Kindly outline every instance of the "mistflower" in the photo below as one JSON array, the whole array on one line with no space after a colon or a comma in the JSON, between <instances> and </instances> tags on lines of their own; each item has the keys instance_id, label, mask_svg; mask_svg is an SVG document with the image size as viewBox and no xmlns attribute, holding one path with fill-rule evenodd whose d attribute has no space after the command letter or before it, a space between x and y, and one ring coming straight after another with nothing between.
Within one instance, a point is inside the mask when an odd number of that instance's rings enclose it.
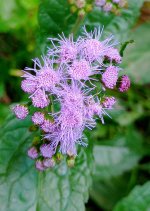
<instances>
[{"instance_id":1,"label":"mistflower","mask_svg":"<svg viewBox=\"0 0 150 211\"><path fill-rule=\"evenodd\" d=\"M126 75L124 75L120 78L119 89L120 92L124 92L128 90L130 86L130 80L128 76Z\"/></svg>"},{"instance_id":2,"label":"mistflower","mask_svg":"<svg viewBox=\"0 0 150 211\"><path fill-rule=\"evenodd\" d=\"M43 162L41 160L37 160L35 164L37 170L42 171L44 171L46 169L44 165L43 166Z\"/></svg>"},{"instance_id":3,"label":"mistflower","mask_svg":"<svg viewBox=\"0 0 150 211\"><path fill-rule=\"evenodd\" d=\"M109 116L109 110L112 109L116 100L114 96L108 97L107 94L108 88L113 90L116 86L120 92L126 91L130 85L129 77L124 75L118 79L119 72L120 68L116 65L121 63L122 59L117 48L115 47L117 43L112 35L104 40L101 37L103 29L95 28L93 32L88 33L84 27L83 35L81 36L75 41L72 34L67 38L62 34L58 39L54 38L50 38L52 46L48 51L48 55L42 57L42 62L37 58L33 60L34 63L32 68L25 68L21 87L23 91L29 94L29 98L30 100L27 105L30 106L30 110L25 106L21 105L17 105L11 110L16 114L17 118L24 119L30 111L30 117L41 137L36 137L32 143L28 151L28 156L35 160L36 169L43 171L48 168L52 168L55 164L55 160L59 153L59 160L62 160L65 156L68 166L72 166L78 153L76 145L87 146L87 140L84 134L85 128L92 130L96 125L96 120L100 119L103 125L105 115ZM108 0L104 1L97 0L97 5L99 3L103 9L108 10L109 6L112 1ZM117 2L114 0L113 2L116 6L118 8ZM78 1L78 3L82 3L84 1Z\"/></svg>"},{"instance_id":4,"label":"mistflower","mask_svg":"<svg viewBox=\"0 0 150 211\"><path fill-rule=\"evenodd\" d=\"M43 88L46 91L51 91L55 86L56 85L59 83L60 79L58 73L52 70L51 71L47 70L43 70L37 74L37 80L39 84L39 87Z\"/></svg>"},{"instance_id":5,"label":"mistflower","mask_svg":"<svg viewBox=\"0 0 150 211\"><path fill-rule=\"evenodd\" d=\"M41 124L41 128L44 132L49 133L47 132L52 132L53 131L55 126L54 123L53 123L49 120L48 119L44 119L43 123Z\"/></svg>"},{"instance_id":6,"label":"mistflower","mask_svg":"<svg viewBox=\"0 0 150 211\"><path fill-rule=\"evenodd\" d=\"M61 37L59 34L60 39L51 39L50 37L50 40L52 43L54 47L53 49L49 49L48 54L50 56L51 56L55 55L57 58L57 62L67 63L72 61L77 58L78 50L78 42L74 42L73 39L73 35L70 35L68 39L64 36L64 34L63 33ZM59 44L57 47L54 43L54 41L57 41Z\"/></svg>"},{"instance_id":7,"label":"mistflower","mask_svg":"<svg viewBox=\"0 0 150 211\"><path fill-rule=\"evenodd\" d=\"M47 158L43 160L43 163L44 167L49 168L51 168L55 166L55 160L52 158Z\"/></svg>"},{"instance_id":8,"label":"mistflower","mask_svg":"<svg viewBox=\"0 0 150 211\"><path fill-rule=\"evenodd\" d=\"M121 1L119 0L111 0L114 2L112 3L117 3L117 4Z\"/></svg>"},{"instance_id":9,"label":"mistflower","mask_svg":"<svg viewBox=\"0 0 150 211\"><path fill-rule=\"evenodd\" d=\"M118 49L111 47L109 48L108 49L105 53L105 57L111 61L113 61L117 63L121 63L122 59L119 53Z\"/></svg>"},{"instance_id":10,"label":"mistflower","mask_svg":"<svg viewBox=\"0 0 150 211\"><path fill-rule=\"evenodd\" d=\"M88 39L81 45L83 45L82 48L82 52L85 57L85 58L91 62L92 62L99 59L100 57L104 55L105 48L104 46L99 40L95 39Z\"/></svg>"},{"instance_id":11,"label":"mistflower","mask_svg":"<svg viewBox=\"0 0 150 211\"><path fill-rule=\"evenodd\" d=\"M43 157L47 158L51 158L53 156L54 152L50 144L44 144L40 147L40 151Z\"/></svg>"},{"instance_id":12,"label":"mistflower","mask_svg":"<svg viewBox=\"0 0 150 211\"><path fill-rule=\"evenodd\" d=\"M37 58L33 60L34 62L34 68L25 68L24 74L22 77L26 79L22 82L22 88L25 92L33 94L33 95L30 96L36 95L36 92L43 92L43 95L46 95L46 92L49 91L53 92L54 90L58 83L59 85L61 74L60 76L60 71L59 69L54 71L53 65L53 61L51 61L46 57L42 57L43 63L44 63L43 66L39 59L37 59ZM33 72L33 74L32 74L27 71ZM39 107L38 104L37 107ZM40 95L42 95L41 93Z\"/></svg>"},{"instance_id":13,"label":"mistflower","mask_svg":"<svg viewBox=\"0 0 150 211\"><path fill-rule=\"evenodd\" d=\"M112 35L110 36L106 39L102 41L100 41L103 30L103 27L102 29L98 28L94 28L96 29L92 32L90 33L87 32L85 28L84 29L84 33L85 39L82 39L79 46L80 50L80 55L81 53L82 57L85 57L85 59L91 62L93 62L98 61L99 65L102 63L104 57L107 50L114 45L116 45L116 43Z\"/></svg>"},{"instance_id":14,"label":"mistflower","mask_svg":"<svg viewBox=\"0 0 150 211\"><path fill-rule=\"evenodd\" d=\"M119 3L120 8L121 7L125 7L127 3L127 0L120 0Z\"/></svg>"},{"instance_id":15,"label":"mistflower","mask_svg":"<svg viewBox=\"0 0 150 211\"><path fill-rule=\"evenodd\" d=\"M19 104L15 106L12 108L12 110L16 116L17 118L22 120L26 118L29 112L27 107L23 105L19 105Z\"/></svg>"},{"instance_id":16,"label":"mistflower","mask_svg":"<svg viewBox=\"0 0 150 211\"><path fill-rule=\"evenodd\" d=\"M111 10L113 6L112 3L108 2L103 6L103 10L106 12L112 11Z\"/></svg>"},{"instance_id":17,"label":"mistflower","mask_svg":"<svg viewBox=\"0 0 150 211\"><path fill-rule=\"evenodd\" d=\"M86 3L85 0L75 0L75 5L79 8L83 8L84 7Z\"/></svg>"},{"instance_id":18,"label":"mistflower","mask_svg":"<svg viewBox=\"0 0 150 211\"><path fill-rule=\"evenodd\" d=\"M102 107L102 106L99 101L97 97L96 101L94 100L92 96L90 96L86 103L86 117L90 119L91 121L91 125L90 129L91 128L95 127L96 123L94 120L94 115L100 116L98 117L101 119L102 123L104 123L103 116L105 113Z\"/></svg>"},{"instance_id":19,"label":"mistflower","mask_svg":"<svg viewBox=\"0 0 150 211\"><path fill-rule=\"evenodd\" d=\"M32 120L35 125L40 125L44 123L44 114L40 112L35 112L33 116L32 115Z\"/></svg>"},{"instance_id":20,"label":"mistflower","mask_svg":"<svg viewBox=\"0 0 150 211\"><path fill-rule=\"evenodd\" d=\"M118 67L114 66L109 66L109 68L108 66L106 70L102 75L102 82L104 83L105 87L110 88L108 89L113 89L116 85L118 78L118 74L119 70Z\"/></svg>"},{"instance_id":21,"label":"mistflower","mask_svg":"<svg viewBox=\"0 0 150 211\"><path fill-rule=\"evenodd\" d=\"M21 87L24 92L31 94L35 92L38 86L38 83L36 81L28 79L24 80L21 82Z\"/></svg>"},{"instance_id":22,"label":"mistflower","mask_svg":"<svg viewBox=\"0 0 150 211\"><path fill-rule=\"evenodd\" d=\"M106 1L107 0L95 0L95 4L96 6L100 6L100 7L105 5Z\"/></svg>"},{"instance_id":23,"label":"mistflower","mask_svg":"<svg viewBox=\"0 0 150 211\"><path fill-rule=\"evenodd\" d=\"M60 123L61 125L61 129L65 131L67 131L67 129L72 129L76 128L80 127L78 128L82 127L83 123L83 121L82 112L81 114L79 109L79 112L76 108L76 110L73 110L73 106L72 108L69 108L64 105L62 109L61 108L61 113L57 120L59 125Z\"/></svg>"},{"instance_id":24,"label":"mistflower","mask_svg":"<svg viewBox=\"0 0 150 211\"><path fill-rule=\"evenodd\" d=\"M34 147L30 147L32 148L28 149L28 156L33 159L39 158L38 157L38 152L36 148Z\"/></svg>"},{"instance_id":25,"label":"mistflower","mask_svg":"<svg viewBox=\"0 0 150 211\"><path fill-rule=\"evenodd\" d=\"M65 85L62 86L62 91L59 91L57 94L59 98L60 103L65 105L68 107L74 107L76 109L82 109L84 105L84 101L86 98L86 93L87 93L91 90L89 89L82 89L82 85L79 83L73 80L72 79L70 86L65 84Z\"/></svg>"},{"instance_id":26,"label":"mistflower","mask_svg":"<svg viewBox=\"0 0 150 211\"><path fill-rule=\"evenodd\" d=\"M105 108L112 109L112 107L116 102L116 101L115 97L105 97L102 103L102 104L104 107Z\"/></svg>"},{"instance_id":27,"label":"mistflower","mask_svg":"<svg viewBox=\"0 0 150 211\"><path fill-rule=\"evenodd\" d=\"M32 102L34 107L43 108L48 106L50 102L50 99L49 101L48 97L43 90L40 89L38 90L31 96Z\"/></svg>"},{"instance_id":28,"label":"mistflower","mask_svg":"<svg viewBox=\"0 0 150 211\"><path fill-rule=\"evenodd\" d=\"M86 60L83 59L79 61L74 61L69 69L69 73L73 79L80 80L85 79L83 80L88 80L90 75L92 75L92 71L90 65Z\"/></svg>"},{"instance_id":29,"label":"mistflower","mask_svg":"<svg viewBox=\"0 0 150 211\"><path fill-rule=\"evenodd\" d=\"M68 46L67 43L63 43L65 44L62 44L60 51L60 58L62 62L69 62L75 59L77 55L77 51L76 46L75 47L73 43L68 43Z\"/></svg>"}]
</instances>

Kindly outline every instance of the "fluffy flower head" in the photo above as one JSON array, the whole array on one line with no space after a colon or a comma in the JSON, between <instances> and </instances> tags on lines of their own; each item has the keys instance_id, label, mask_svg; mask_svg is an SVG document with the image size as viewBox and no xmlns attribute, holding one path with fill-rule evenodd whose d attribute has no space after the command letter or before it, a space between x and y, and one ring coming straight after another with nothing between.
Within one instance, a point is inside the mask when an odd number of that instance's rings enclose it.
<instances>
[{"instance_id":1,"label":"fluffy flower head","mask_svg":"<svg viewBox=\"0 0 150 211\"><path fill-rule=\"evenodd\" d=\"M92 75L92 73L91 68L89 64L86 60L83 59L79 61L74 61L70 68L69 67L69 72L72 78L78 80L87 80L90 75Z\"/></svg>"},{"instance_id":2,"label":"fluffy flower head","mask_svg":"<svg viewBox=\"0 0 150 211\"><path fill-rule=\"evenodd\" d=\"M35 92L37 88L38 84L35 80L26 79L21 82L21 87L23 91L29 94L31 94Z\"/></svg>"},{"instance_id":3,"label":"fluffy flower head","mask_svg":"<svg viewBox=\"0 0 150 211\"><path fill-rule=\"evenodd\" d=\"M115 66L109 66L106 70L102 75L102 81L107 88L112 89L115 87L118 79L118 73L119 71L117 67Z\"/></svg>"},{"instance_id":4,"label":"fluffy flower head","mask_svg":"<svg viewBox=\"0 0 150 211\"><path fill-rule=\"evenodd\" d=\"M44 120L44 114L40 112L35 112L33 116L32 115L32 120L35 125L39 125L43 124Z\"/></svg>"},{"instance_id":5,"label":"fluffy flower head","mask_svg":"<svg viewBox=\"0 0 150 211\"><path fill-rule=\"evenodd\" d=\"M50 144L44 144L40 147L40 151L43 157L47 158L51 158L53 156L54 152L51 147Z\"/></svg>"},{"instance_id":6,"label":"fluffy flower head","mask_svg":"<svg viewBox=\"0 0 150 211\"><path fill-rule=\"evenodd\" d=\"M102 103L105 108L112 109L112 106L116 103L116 99L113 97L105 97L104 101L102 102L104 103Z\"/></svg>"},{"instance_id":7,"label":"fluffy flower head","mask_svg":"<svg viewBox=\"0 0 150 211\"><path fill-rule=\"evenodd\" d=\"M80 36L75 42L71 34L68 39L63 34L58 38L50 38L52 48L48 50L48 55L42 57L42 62L37 58L33 60L34 63L32 68L26 68L24 72L23 79L21 86L22 90L29 94L29 101L27 105L30 106L30 110L32 122L38 126L34 127L41 130L41 141L38 136L32 143L32 147L28 151L28 156L31 158L36 160L36 168L41 171L54 166L58 154L65 154L68 160L74 158L77 154L76 144L87 146L86 139L83 133L86 128L92 130L96 125L96 120L99 119L104 123L104 115L109 116L108 112L113 106L116 101L115 97L107 97L107 88L111 89L118 88L120 92L126 91L130 85L130 81L128 76L122 76L118 81L118 77L120 68L116 66L122 59L119 52L115 46L117 43L112 35L103 40L101 35L103 30L99 28L95 28L93 32L87 32L85 28L82 36ZM18 105L13 108L13 111L19 119L24 119L28 114L28 108L22 105ZM117 0L113 0L114 4L109 1L103 0L96 0L97 4L104 10L109 12L112 8L112 4L118 8ZM85 1L75 1L80 4L78 7L82 7ZM99 81L99 75L101 76Z\"/></svg>"},{"instance_id":8,"label":"fluffy flower head","mask_svg":"<svg viewBox=\"0 0 150 211\"><path fill-rule=\"evenodd\" d=\"M13 107L12 110L18 119L25 119L27 116L29 112L27 107L22 105L17 105Z\"/></svg>"},{"instance_id":9,"label":"fluffy flower head","mask_svg":"<svg viewBox=\"0 0 150 211\"><path fill-rule=\"evenodd\" d=\"M128 76L127 75L123 75L121 78L120 87L119 85L119 90L120 92L124 92L128 90L130 86L130 80Z\"/></svg>"},{"instance_id":10,"label":"fluffy flower head","mask_svg":"<svg viewBox=\"0 0 150 211\"><path fill-rule=\"evenodd\" d=\"M34 147L32 147L28 149L28 156L33 159L36 159L38 156L38 152L36 148Z\"/></svg>"},{"instance_id":11,"label":"fluffy flower head","mask_svg":"<svg viewBox=\"0 0 150 211\"><path fill-rule=\"evenodd\" d=\"M43 90L39 89L31 96L32 102L34 107L43 108L48 106L50 102L50 99L49 101L48 97Z\"/></svg>"}]
</instances>

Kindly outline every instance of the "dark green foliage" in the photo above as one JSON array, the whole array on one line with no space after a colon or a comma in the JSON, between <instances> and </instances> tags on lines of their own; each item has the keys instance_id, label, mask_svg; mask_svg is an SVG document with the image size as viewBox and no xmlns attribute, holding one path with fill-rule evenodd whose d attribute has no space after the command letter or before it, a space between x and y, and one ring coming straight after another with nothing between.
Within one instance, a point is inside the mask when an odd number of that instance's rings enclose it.
<instances>
[{"instance_id":1,"label":"dark green foliage","mask_svg":"<svg viewBox=\"0 0 150 211\"><path fill-rule=\"evenodd\" d=\"M32 160L27 157L27 149L30 145L35 133L31 134L28 130L28 126L32 123L27 119L21 122L14 117L10 117L1 129L0 136L1 136L0 145L1 156L0 157L0 198L1 210L4 211L8 210L11 211L15 210L18 211L22 210L23 211L31 209L32 210L39 210L50 211L48 210L56 211L54 210L60 211L65 210L69 211L71 210L75 211L82 210L84 211L84 204L88 199L88 189L91 184L92 160L91 151L91 147L81 151L80 152L74 168L70 169L65 162L62 163L52 170L49 170L43 173L36 171Z\"/></svg>"}]
</instances>

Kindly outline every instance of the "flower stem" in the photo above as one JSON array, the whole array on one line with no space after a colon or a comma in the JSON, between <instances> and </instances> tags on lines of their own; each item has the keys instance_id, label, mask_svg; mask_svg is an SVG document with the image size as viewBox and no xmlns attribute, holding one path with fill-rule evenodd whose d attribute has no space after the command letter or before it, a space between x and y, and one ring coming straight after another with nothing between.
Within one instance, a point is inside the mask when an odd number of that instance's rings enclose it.
<instances>
[{"instance_id":1,"label":"flower stem","mask_svg":"<svg viewBox=\"0 0 150 211\"><path fill-rule=\"evenodd\" d=\"M51 109L51 113L54 113L54 105L52 96L50 96L50 101Z\"/></svg>"},{"instance_id":2,"label":"flower stem","mask_svg":"<svg viewBox=\"0 0 150 211\"><path fill-rule=\"evenodd\" d=\"M71 31L72 34L75 35L77 34L79 28L83 21L85 17L85 15L81 17L81 15L80 17L79 15Z\"/></svg>"}]
</instances>

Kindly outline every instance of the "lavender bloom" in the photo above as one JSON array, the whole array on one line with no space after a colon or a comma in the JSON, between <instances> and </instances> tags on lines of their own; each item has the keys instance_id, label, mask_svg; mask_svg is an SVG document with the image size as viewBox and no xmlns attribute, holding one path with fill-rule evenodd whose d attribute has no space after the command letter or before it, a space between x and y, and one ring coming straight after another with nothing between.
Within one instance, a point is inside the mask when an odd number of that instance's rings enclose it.
<instances>
[{"instance_id":1,"label":"lavender bloom","mask_svg":"<svg viewBox=\"0 0 150 211\"><path fill-rule=\"evenodd\" d=\"M53 92L56 88L57 84L59 84L61 75L60 72L60 70L54 71L53 67L53 63L46 57L42 57L44 64L43 66L39 60L39 59L32 60L34 61L34 68L26 68L23 77L26 78L22 83L22 89L26 92L32 94L30 97L34 106L39 108L43 108L49 105L49 101L50 102L47 95L47 92ZM33 73L36 75L31 74L28 72L27 71L35 72Z\"/></svg>"},{"instance_id":2,"label":"lavender bloom","mask_svg":"<svg viewBox=\"0 0 150 211\"><path fill-rule=\"evenodd\" d=\"M69 69L69 73L73 79L80 80L85 79L83 80L87 80L88 79L91 74L92 76L92 71L90 65L86 60L83 59L79 61L74 61L70 68Z\"/></svg>"},{"instance_id":3,"label":"lavender bloom","mask_svg":"<svg viewBox=\"0 0 150 211\"><path fill-rule=\"evenodd\" d=\"M116 85L118 78L118 74L119 70L118 67L114 66L109 66L106 70L102 75L102 82L104 83L105 87L110 88L108 89L113 89Z\"/></svg>"},{"instance_id":4,"label":"lavender bloom","mask_svg":"<svg viewBox=\"0 0 150 211\"><path fill-rule=\"evenodd\" d=\"M21 87L23 91L29 94L31 94L35 92L38 86L38 83L35 81L34 80L30 80L26 79L27 80L23 80L21 84Z\"/></svg>"},{"instance_id":5,"label":"lavender bloom","mask_svg":"<svg viewBox=\"0 0 150 211\"><path fill-rule=\"evenodd\" d=\"M99 40L95 39L87 39L82 45L82 50L83 54L88 61L93 62L94 60L98 60L99 58L103 56L103 52L105 51L105 47Z\"/></svg>"},{"instance_id":6,"label":"lavender bloom","mask_svg":"<svg viewBox=\"0 0 150 211\"><path fill-rule=\"evenodd\" d=\"M120 92L126 91L130 85L130 81L128 76L122 76L120 81L118 78L120 68L116 66L116 63L121 63L122 59L115 45L117 44L112 35L103 41L101 37L103 29L95 28L93 32L88 33L84 27L83 35L74 42L73 35L71 35L66 39L63 33L58 39L54 38L51 39L52 48L48 50L48 55L43 57L41 63L39 59L33 59L34 64L32 68L26 68L24 72L23 79L21 87L24 92L28 93L32 103L30 112L34 106L34 113L31 118L33 123L39 126L39 128L42 132L42 140L34 143L37 146L32 146L28 151L28 156L36 160L36 168L41 171L54 166L55 162L54 157L57 151L70 157L75 157L77 154L76 144L87 146L86 139L83 134L86 127L91 131L96 125L96 119L100 118L101 122L104 123L104 115L110 116L106 111L111 110L116 100L114 97L103 97L106 96L100 91L107 92L107 88L114 89L116 85ZM13 112L16 114L17 118L24 119L28 114L28 108L22 105L18 105L13 108ZM105 10L109 10L112 4L101 0L95 2L104 3ZM101 75L101 80L98 80L99 74ZM98 85L100 89L96 89ZM81 3L84 1L77 1ZM41 160L38 159L40 156Z\"/></svg>"},{"instance_id":7,"label":"lavender bloom","mask_svg":"<svg viewBox=\"0 0 150 211\"><path fill-rule=\"evenodd\" d=\"M44 167L49 168L51 168L55 166L55 160L51 158L47 158L43 160L43 163Z\"/></svg>"},{"instance_id":8,"label":"lavender bloom","mask_svg":"<svg viewBox=\"0 0 150 211\"><path fill-rule=\"evenodd\" d=\"M33 159L36 159L38 156L38 152L36 148L34 147L30 147L32 148L28 149L28 156Z\"/></svg>"},{"instance_id":9,"label":"lavender bloom","mask_svg":"<svg viewBox=\"0 0 150 211\"><path fill-rule=\"evenodd\" d=\"M47 158L51 158L54 153L53 149L51 148L50 144L44 144L40 147L40 151L43 157Z\"/></svg>"},{"instance_id":10,"label":"lavender bloom","mask_svg":"<svg viewBox=\"0 0 150 211\"><path fill-rule=\"evenodd\" d=\"M32 115L32 120L35 125L39 125L43 124L44 120L44 114L40 112L35 112L33 116Z\"/></svg>"},{"instance_id":11,"label":"lavender bloom","mask_svg":"<svg viewBox=\"0 0 150 211\"><path fill-rule=\"evenodd\" d=\"M120 8L121 7L125 7L127 3L127 0L120 0L119 3Z\"/></svg>"},{"instance_id":12,"label":"lavender bloom","mask_svg":"<svg viewBox=\"0 0 150 211\"><path fill-rule=\"evenodd\" d=\"M84 7L86 3L85 0L75 0L75 3L78 8L83 8Z\"/></svg>"},{"instance_id":13,"label":"lavender bloom","mask_svg":"<svg viewBox=\"0 0 150 211\"><path fill-rule=\"evenodd\" d=\"M123 75L120 80L122 81L120 81L119 90L120 92L124 92L128 90L130 86L130 80L128 76L127 75Z\"/></svg>"},{"instance_id":14,"label":"lavender bloom","mask_svg":"<svg viewBox=\"0 0 150 211\"><path fill-rule=\"evenodd\" d=\"M105 53L105 57L111 61L115 61L117 63L121 63L122 59L118 51L118 49L111 47L112 48L108 48L108 49Z\"/></svg>"},{"instance_id":15,"label":"lavender bloom","mask_svg":"<svg viewBox=\"0 0 150 211\"><path fill-rule=\"evenodd\" d=\"M103 30L103 27L102 29L98 28L94 28L96 29L92 32L90 33L87 32L85 28L84 29L84 33L85 39L83 39L80 43L80 47L79 45L80 51L80 53L87 61L92 62L98 61L99 64L101 64L105 55L109 48L115 45L116 45L116 43L113 39L113 36L110 36L106 39L102 41L100 41Z\"/></svg>"},{"instance_id":16,"label":"lavender bloom","mask_svg":"<svg viewBox=\"0 0 150 211\"><path fill-rule=\"evenodd\" d=\"M12 110L16 116L17 118L22 120L26 118L29 112L27 107L22 105L17 105L13 107Z\"/></svg>"},{"instance_id":17,"label":"lavender bloom","mask_svg":"<svg viewBox=\"0 0 150 211\"><path fill-rule=\"evenodd\" d=\"M119 0L111 0L114 2L112 3L117 3L117 4L121 1Z\"/></svg>"},{"instance_id":18,"label":"lavender bloom","mask_svg":"<svg viewBox=\"0 0 150 211\"><path fill-rule=\"evenodd\" d=\"M34 82L38 84L38 88L43 89L45 91L50 91L58 84L60 80L60 76L59 71L54 71L53 67L53 63L46 57L42 57L44 65L43 66L38 58L37 60L37 58L33 60L34 62L34 68L25 68L25 75L24 73L23 77L29 80L36 81ZM35 73L35 75L33 75L27 72L27 71L31 71Z\"/></svg>"},{"instance_id":19,"label":"lavender bloom","mask_svg":"<svg viewBox=\"0 0 150 211\"><path fill-rule=\"evenodd\" d=\"M107 3L103 6L103 10L106 12L112 11L111 10L113 6L112 3L108 3L110 2Z\"/></svg>"},{"instance_id":20,"label":"lavender bloom","mask_svg":"<svg viewBox=\"0 0 150 211\"><path fill-rule=\"evenodd\" d=\"M42 171L44 171L46 169L44 165L43 166L43 162L41 160L37 160L35 164L37 170Z\"/></svg>"},{"instance_id":21,"label":"lavender bloom","mask_svg":"<svg viewBox=\"0 0 150 211\"><path fill-rule=\"evenodd\" d=\"M105 108L112 109L112 106L116 103L116 99L113 97L105 97L104 102L103 100L102 104Z\"/></svg>"},{"instance_id":22,"label":"lavender bloom","mask_svg":"<svg viewBox=\"0 0 150 211\"><path fill-rule=\"evenodd\" d=\"M104 122L103 117L104 113L105 115L106 113L103 108L98 99L98 97L95 101L94 98L91 96L90 96L86 103L87 103L86 113L86 117L89 118L91 122L91 126L94 128L96 124L95 120L94 119L94 115L100 116L99 117L101 120L103 124Z\"/></svg>"},{"instance_id":23,"label":"lavender bloom","mask_svg":"<svg viewBox=\"0 0 150 211\"><path fill-rule=\"evenodd\" d=\"M41 128L44 132L48 133L53 131L55 126L54 125L50 120L45 119L41 125Z\"/></svg>"},{"instance_id":24,"label":"lavender bloom","mask_svg":"<svg viewBox=\"0 0 150 211\"><path fill-rule=\"evenodd\" d=\"M43 108L48 106L50 102L50 99L49 101L48 97L43 90L40 89L38 90L34 93L35 94L31 96L32 102L34 107Z\"/></svg>"},{"instance_id":25,"label":"lavender bloom","mask_svg":"<svg viewBox=\"0 0 150 211\"><path fill-rule=\"evenodd\" d=\"M77 58L78 50L78 41L76 42L73 41L73 35L70 35L68 39L66 38L65 38L64 34L62 34L62 38L60 35L60 39L52 39L50 38L51 41L54 47L53 49L49 49L48 54L49 56L54 55L58 58L60 58L56 61L58 62L67 63L72 61ZM55 41L59 43L59 46L57 46L54 44L54 40Z\"/></svg>"},{"instance_id":26,"label":"lavender bloom","mask_svg":"<svg viewBox=\"0 0 150 211\"><path fill-rule=\"evenodd\" d=\"M107 0L95 0L95 4L96 6L100 6L101 7L105 5L106 1Z\"/></svg>"}]
</instances>

